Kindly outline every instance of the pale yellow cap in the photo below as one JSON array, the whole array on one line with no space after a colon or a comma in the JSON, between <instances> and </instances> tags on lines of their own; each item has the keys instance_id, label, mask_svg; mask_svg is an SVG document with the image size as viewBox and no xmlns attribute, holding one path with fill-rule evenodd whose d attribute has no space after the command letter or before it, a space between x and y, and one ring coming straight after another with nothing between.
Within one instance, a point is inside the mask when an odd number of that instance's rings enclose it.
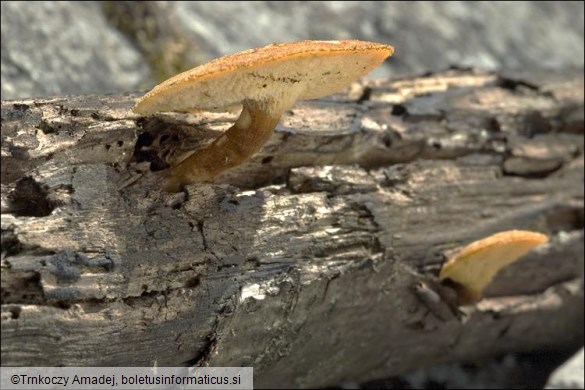
<instances>
[{"instance_id":1,"label":"pale yellow cap","mask_svg":"<svg viewBox=\"0 0 585 390\"><path fill-rule=\"evenodd\" d=\"M495 234L486 238L474 242L463 249L443 265L439 276L440 280L450 279L462 288L464 301L471 302L480 298L483 291L501 269L516 261L527 253L534 247L548 241L548 237L543 234L529 231L513 230Z\"/></svg>"}]
</instances>

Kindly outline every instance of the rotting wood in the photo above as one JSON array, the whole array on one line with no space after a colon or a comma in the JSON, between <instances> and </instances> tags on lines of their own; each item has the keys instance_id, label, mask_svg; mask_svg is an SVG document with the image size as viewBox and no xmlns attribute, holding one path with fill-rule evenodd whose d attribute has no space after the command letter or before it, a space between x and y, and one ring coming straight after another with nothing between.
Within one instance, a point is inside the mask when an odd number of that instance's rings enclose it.
<instances>
[{"instance_id":1,"label":"rotting wood","mask_svg":"<svg viewBox=\"0 0 585 390\"><path fill-rule=\"evenodd\" d=\"M425 77L370 82L326 99L299 103L285 115L272 139L252 160L210 184L188 186L186 193L164 195L156 186L156 176L192 148L214 139L238 113L163 114L143 119L128 111L138 95L84 96L2 102L2 366L85 365L156 366L207 365L255 366L255 386L315 387L379 378L446 361L482 359L509 352L572 348L583 342L583 227L583 72L498 74L477 71L455 70ZM448 251L494 232L516 228L548 233L552 241L501 273L478 304L467 308L461 320L439 318L415 296L415 286L436 272Z\"/></svg>"}]
</instances>

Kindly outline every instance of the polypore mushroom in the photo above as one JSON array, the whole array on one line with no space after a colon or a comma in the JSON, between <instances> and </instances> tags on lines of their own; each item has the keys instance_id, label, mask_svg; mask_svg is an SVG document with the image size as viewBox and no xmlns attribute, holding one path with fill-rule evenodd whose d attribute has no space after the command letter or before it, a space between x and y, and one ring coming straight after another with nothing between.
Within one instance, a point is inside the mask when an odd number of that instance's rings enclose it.
<instances>
[{"instance_id":1,"label":"polypore mushroom","mask_svg":"<svg viewBox=\"0 0 585 390\"><path fill-rule=\"evenodd\" d=\"M208 147L193 154L177 165L169 169L165 187L168 191L176 191L184 184L213 179L225 170L238 165L256 152L270 137L282 114L299 99L314 99L337 92L379 66L395 50L389 45L353 40L339 41L305 41L283 44L275 44L222 57L173 77L160 84L139 100L133 110L137 113L146 115L161 111L185 111L194 108L208 110L242 104L242 112L233 126L211 143Z\"/></svg>"},{"instance_id":2,"label":"polypore mushroom","mask_svg":"<svg viewBox=\"0 0 585 390\"><path fill-rule=\"evenodd\" d=\"M451 280L458 293L460 304L472 303L481 299L482 293L501 269L513 263L526 254L534 247L548 241L548 237L546 235L529 231L512 230L495 234L486 238L476 241L465 247L443 265L439 275L441 281Z\"/></svg>"}]
</instances>

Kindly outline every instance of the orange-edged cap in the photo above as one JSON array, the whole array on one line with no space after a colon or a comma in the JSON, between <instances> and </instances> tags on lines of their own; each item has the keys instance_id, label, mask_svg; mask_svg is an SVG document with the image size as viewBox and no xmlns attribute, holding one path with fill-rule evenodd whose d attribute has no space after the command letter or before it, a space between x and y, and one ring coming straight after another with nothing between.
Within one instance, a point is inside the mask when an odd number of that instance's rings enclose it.
<instances>
[{"instance_id":1,"label":"orange-edged cap","mask_svg":"<svg viewBox=\"0 0 585 390\"><path fill-rule=\"evenodd\" d=\"M366 74L381 64L395 50L390 45L354 40L341 41L303 41L281 44L275 44L222 57L173 77L161 83L139 100L134 108L135 112L146 115L161 111L183 111L195 108L204 109L215 109L239 103L246 99L255 100L270 100L282 101L281 106L290 106L298 99L314 99L337 92Z\"/></svg>"}]
</instances>

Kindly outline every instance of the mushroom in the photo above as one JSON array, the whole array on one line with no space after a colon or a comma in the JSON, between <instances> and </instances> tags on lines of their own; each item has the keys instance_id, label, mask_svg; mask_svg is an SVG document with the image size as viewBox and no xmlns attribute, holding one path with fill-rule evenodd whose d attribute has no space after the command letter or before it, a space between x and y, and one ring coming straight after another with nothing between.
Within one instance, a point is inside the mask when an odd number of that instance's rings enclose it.
<instances>
[{"instance_id":1,"label":"mushroom","mask_svg":"<svg viewBox=\"0 0 585 390\"><path fill-rule=\"evenodd\" d=\"M472 243L464 248L442 266L439 277L442 282L451 281L457 291L460 304L466 304L478 301L481 297L484 289L488 286L499 271L503 268L513 263L526 254L534 247L548 241L548 237L544 234L528 231L512 230L498 233Z\"/></svg>"},{"instance_id":2,"label":"mushroom","mask_svg":"<svg viewBox=\"0 0 585 390\"><path fill-rule=\"evenodd\" d=\"M193 154L169 170L165 185L165 190L178 191L182 185L200 181L212 180L224 171L240 164L262 147L270 137L282 114L299 99L316 99L339 91L380 65L395 50L390 45L354 40L339 41L303 41L281 44L275 44L222 57L173 77L158 85L139 100L133 109L136 113L147 115L162 111L186 111L192 109L212 110L242 104L241 114L232 127L212 142L208 147Z\"/></svg>"}]
</instances>

